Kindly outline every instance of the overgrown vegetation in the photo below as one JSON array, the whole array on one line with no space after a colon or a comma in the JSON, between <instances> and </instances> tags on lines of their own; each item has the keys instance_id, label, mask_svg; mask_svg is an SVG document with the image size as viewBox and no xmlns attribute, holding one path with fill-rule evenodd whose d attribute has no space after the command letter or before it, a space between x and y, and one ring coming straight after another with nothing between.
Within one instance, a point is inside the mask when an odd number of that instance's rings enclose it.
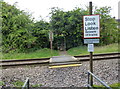
<instances>
[{"instance_id":1,"label":"overgrown vegetation","mask_svg":"<svg viewBox=\"0 0 120 89\"><path fill-rule=\"evenodd\" d=\"M17 8L15 4L14 5L10 5L3 1L0 1L0 4L2 4L2 16L0 17L0 21L2 18L2 50L4 58L6 58L7 53L12 53L16 52L21 53L25 53L25 55L30 51L34 51L39 50L45 48L50 48L50 44L48 34L50 30L52 30L54 34L53 48L56 49L64 48L68 49L79 46L83 45L83 32L82 27L83 29L82 17L89 14L88 9L84 9L77 7L70 11L63 11L62 9L58 8L52 8L50 14L51 14L50 21L51 22L47 22L43 20L42 20L35 22L34 20L29 13L29 12L22 11ZM107 44L117 43L119 38L118 36L118 32L117 23L114 18L113 18L109 15L111 8L109 7L103 7L99 8L95 8L95 10L93 14L100 14L101 32L101 34L100 43L96 45L109 45Z\"/></svg>"}]
</instances>

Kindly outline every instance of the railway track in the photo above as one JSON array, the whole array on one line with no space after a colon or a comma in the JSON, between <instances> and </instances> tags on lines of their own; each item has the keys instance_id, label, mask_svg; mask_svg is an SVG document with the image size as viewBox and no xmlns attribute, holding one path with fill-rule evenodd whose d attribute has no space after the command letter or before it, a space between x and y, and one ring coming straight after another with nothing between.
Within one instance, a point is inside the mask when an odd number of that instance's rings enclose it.
<instances>
[{"instance_id":1,"label":"railway track","mask_svg":"<svg viewBox=\"0 0 120 89\"><path fill-rule=\"evenodd\" d=\"M46 65L47 64L48 66L49 62L49 59L51 58L39 58L41 59L37 58L39 59L28 59L14 60L1 60L0 62L0 66L3 67L16 66L31 65L38 65L36 64ZM116 59L120 58L120 53L107 53L105 54L94 54L93 56L93 60L105 60L112 59ZM73 56L78 59L79 62L82 62L89 61L89 55L84 55L80 56Z\"/></svg>"}]
</instances>

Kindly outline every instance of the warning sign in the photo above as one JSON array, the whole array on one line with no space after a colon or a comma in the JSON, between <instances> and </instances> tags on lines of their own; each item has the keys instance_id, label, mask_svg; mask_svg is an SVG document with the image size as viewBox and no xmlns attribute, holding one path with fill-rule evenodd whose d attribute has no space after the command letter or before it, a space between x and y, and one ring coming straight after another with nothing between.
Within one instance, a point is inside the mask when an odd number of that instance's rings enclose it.
<instances>
[{"instance_id":1,"label":"warning sign","mask_svg":"<svg viewBox=\"0 0 120 89\"><path fill-rule=\"evenodd\" d=\"M83 16L84 32L84 38L100 38L100 22L99 15L85 15L87 16Z\"/></svg>"}]
</instances>

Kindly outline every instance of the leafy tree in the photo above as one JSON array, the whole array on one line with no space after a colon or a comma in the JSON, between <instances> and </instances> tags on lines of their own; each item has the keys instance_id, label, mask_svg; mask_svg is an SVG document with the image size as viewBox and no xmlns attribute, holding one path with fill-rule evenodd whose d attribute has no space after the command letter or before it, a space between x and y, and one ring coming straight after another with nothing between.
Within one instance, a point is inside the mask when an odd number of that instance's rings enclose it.
<instances>
[{"instance_id":1,"label":"leafy tree","mask_svg":"<svg viewBox=\"0 0 120 89\"><path fill-rule=\"evenodd\" d=\"M49 27L50 27L48 22L43 21L45 20L39 20L41 21L36 21L38 22L34 23L33 30L33 36L36 37L36 41L34 42L34 46L37 48L48 48L49 46L49 37L48 39Z\"/></svg>"},{"instance_id":2,"label":"leafy tree","mask_svg":"<svg viewBox=\"0 0 120 89\"><path fill-rule=\"evenodd\" d=\"M31 15L26 12L17 9L15 5L10 5L3 1L0 1L0 4L2 4L2 8L0 10L2 13L0 17L0 23L2 20L2 28L0 31L2 31L2 46L3 52L9 52L13 50L16 50L25 51L32 48L38 49L39 48L49 48L49 39L48 34L51 29L54 33L54 40L53 45L56 50L59 46L59 48L66 45L66 49L67 49L78 46L83 45L83 16L89 14L88 9L87 10L77 7L70 11L64 11L61 9L57 8L53 8L51 9L51 13L50 22L46 22L43 20L41 20L36 22L35 23L31 17ZM113 18L109 15L111 8L109 7L104 7L100 8L96 8L94 12L94 14L100 14L100 23L101 27L100 31L101 33L100 44L98 45L104 45L113 43L118 42L119 37L118 36L118 30L117 25L118 25L114 18ZM0 35L1 37L1 33Z\"/></svg>"},{"instance_id":3,"label":"leafy tree","mask_svg":"<svg viewBox=\"0 0 120 89\"><path fill-rule=\"evenodd\" d=\"M2 2L2 20L3 18L2 25L2 40L3 38L2 42L3 52L8 52L12 50L18 50L16 49L23 50L24 50L30 47L30 45L34 42L36 38L32 36L31 25L32 27L33 22L30 18L30 15L27 15L29 14L23 11L19 11L21 10L17 9L15 5L10 5L2 1L0 1L1 4Z\"/></svg>"},{"instance_id":4,"label":"leafy tree","mask_svg":"<svg viewBox=\"0 0 120 89\"><path fill-rule=\"evenodd\" d=\"M88 14L88 12L80 8L75 8L74 10L65 12L64 11L59 9L60 8L52 8L52 13L51 11L52 16L51 17L51 21L50 23L53 31L55 32L56 36L56 43L55 41L56 45L58 42L63 44L64 41L63 40L67 41L66 42L66 48L69 49L69 48L77 46L83 44L82 39L82 16L86 14ZM58 39L61 39L59 38L63 39L62 41Z\"/></svg>"},{"instance_id":5,"label":"leafy tree","mask_svg":"<svg viewBox=\"0 0 120 89\"><path fill-rule=\"evenodd\" d=\"M70 11L66 11L66 12L58 8L52 8L51 15L51 19L50 23L52 28L51 28L54 32L56 34L55 39L56 37L55 44L63 44L65 41L62 41L65 39L66 40L66 43L67 49L84 44L83 41L83 29L82 31L83 27L83 21L82 17L89 14L88 9L87 7L87 10L85 10L80 8L76 8ZM117 24L116 20L109 15L111 8L109 7L103 7L99 8L96 8L94 12L94 14L100 14L100 26L101 26L100 30L101 34L100 43L99 45L104 45L113 43L118 42L118 33Z\"/></svg>"},{"instance_id":6,"label":"leafy tree","mask_svg":"<svg viewBox=\"0 0 120 89\"><path fill-rule=\"evenodd\" d=\"M99 37L101 37L100 40L100 44L103 44L101 45L105 44L104 45L109 44L113 43L118 42L118 32L117 25L118 25L115 19L113 18L109 15L111 8L109 7L102 7L100 8L95 10L94 14L100 14L100 27L101 25L100 32L101 36Z\"/></svg>"}]
</instances>

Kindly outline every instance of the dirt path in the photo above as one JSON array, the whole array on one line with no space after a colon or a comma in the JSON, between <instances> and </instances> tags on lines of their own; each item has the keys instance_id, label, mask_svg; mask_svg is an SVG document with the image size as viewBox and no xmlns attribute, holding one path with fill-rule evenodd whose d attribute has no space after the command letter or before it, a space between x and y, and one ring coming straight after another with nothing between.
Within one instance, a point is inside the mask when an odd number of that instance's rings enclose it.
<instances>
[{"instance_id":1,"label":"dirt path","mask_svg":"<svg viewBox=\"0 0 120 89\"><path fill-rule=\"evenodd\" d=\"M68 51L59 51L59 54L62 55L68 55L67 52Z\"/></svg>"}]
</instances>

